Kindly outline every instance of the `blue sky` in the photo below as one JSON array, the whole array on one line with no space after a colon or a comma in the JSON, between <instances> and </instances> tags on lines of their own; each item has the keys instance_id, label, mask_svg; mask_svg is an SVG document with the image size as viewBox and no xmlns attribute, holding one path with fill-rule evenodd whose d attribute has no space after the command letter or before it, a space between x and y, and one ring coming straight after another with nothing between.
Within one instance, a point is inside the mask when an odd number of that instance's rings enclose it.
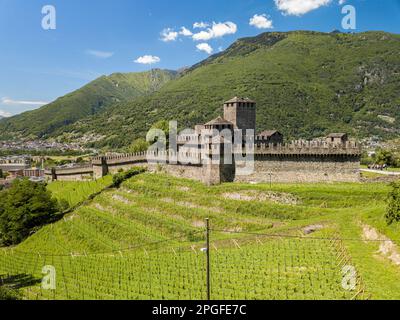
<instances>
[{"instance_id":1,"label":"blue sky","mask_svg":"<svg viewBox=\"0 0 400 320\"><path fill-rule=\"evenodd\" d=\"M214 53L226 48L238 38L256 35L266 31L313 30L328 32L340 28L344 15L340 12L345 5L353 5L356 10L357 23L355 32L378 30L400 33L400 0L290 0L129 0L0 0L0 116L8 116L36 108L78 88L101 75L117 72L134 72L157 68L176 69L196 63ZM52 5L56 10L56 30L46 30L42 29L42 8L46 5Z\"/></svg>"}]
</instances>

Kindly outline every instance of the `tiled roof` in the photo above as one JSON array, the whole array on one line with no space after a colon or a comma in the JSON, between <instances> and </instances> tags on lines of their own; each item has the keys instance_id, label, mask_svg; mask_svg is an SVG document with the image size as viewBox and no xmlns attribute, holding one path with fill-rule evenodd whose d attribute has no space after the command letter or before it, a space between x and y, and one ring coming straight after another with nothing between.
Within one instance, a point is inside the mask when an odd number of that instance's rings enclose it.
<instances>
[{"instance_id":1,"label":"tiled roof","mask_svg":"<svg viewBox=\"0 0 400 320\"><path fill-rule=\"evenodd\" d=\"M260 136L269 137L277 133L280 133L276 130L266 130L262 132L257 135Z\"/></svg>"},{"instance_id":2,"label":"tiled roof","mask_svg":"<svg viewBox=\"0 0 400 320\"><path fill-rule=\"evenodd\" d=\"M342 138L348 135L345 133L332 133L328 135L328 138Z\"/></svg>"},{"instance_id":3,"label":"tiled roof","mask_svg":"<svg viewBox=\"0 0 400 320\"><path fill-rule=\"evenodd\" d=\"M205 124L206 126L215 125L232 125L234 124L221 117L217 117L217 118Z\"/></svg>"}]
</instances>

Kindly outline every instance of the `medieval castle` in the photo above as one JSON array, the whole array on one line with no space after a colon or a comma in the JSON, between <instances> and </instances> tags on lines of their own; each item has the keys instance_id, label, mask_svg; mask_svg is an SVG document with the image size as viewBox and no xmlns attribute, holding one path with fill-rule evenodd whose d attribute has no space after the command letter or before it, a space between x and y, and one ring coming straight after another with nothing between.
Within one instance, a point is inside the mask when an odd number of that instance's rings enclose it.
<instances>
[{"instance_id":1,"label":"medieval castle","mask_svg":"<svg viewBox=\"0 0 400 320\"><path fill-rule=\"evenodd\" d=\"M349 140L347 135L343 133L334 133L325 138L311 141L295 141L284 143L284 136L276 130L264 130L256 134L256 102L246 98L240 98L236 97L224 103L224 115L213 120L203 125L197 125L194 130L176 136L176 148L167 150L150 149L145 153L94 157L89 165L65 169L54 168L46 171L46 175L53 180L79 180L91 177L98 178L110 173L115 173L122 169L126 170L135 166L147 166L150 171L162 171L175 176L199 180L210 185L225 182L337 182L351 182L358 181L360 177L359 173L361 153L360 146L354 141ZM237 133L243 140L233 143ZM232 161L226 161L227 154Z\"/></svg>"}]
</instances>

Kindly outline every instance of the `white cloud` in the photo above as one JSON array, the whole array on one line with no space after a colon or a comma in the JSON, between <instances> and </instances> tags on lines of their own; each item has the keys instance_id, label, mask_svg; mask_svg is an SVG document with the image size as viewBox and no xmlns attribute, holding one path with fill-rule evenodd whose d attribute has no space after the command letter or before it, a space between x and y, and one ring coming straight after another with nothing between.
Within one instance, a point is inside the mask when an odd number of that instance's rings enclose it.
<instances>
[{"instance_id":1,"label":"white cloud","mask_svg":"<svg viewBox=\"0 0 400 320\"><path fill-rule=\"evenodd\" d=\"M305 14L311 11L318 9L319 7L328 5L333 0L275 0L275 3L278 9L283 12L284 15L291 15L300 16Z\"/></svg>"},{"instance_id":2,"label":"white cloud","mask_svg":"<svg viewBox=\"0 0 400 320\"><path fill-rule=\"evenodd\" d=\"M159 62L162 60L159 57L150 55L145 55L138 58L134 61L135 63L144 64L154 64Z\"/></svg>"},{"instance_id":3,"label":"white cloud","mask_svg":"<svg viewBox=\"0 0 400 320\"><path fill-rule=\"evenodd\" d=\"M213 38L212 33L211 33L207 31L202 31L193 35L193 39L196 41L205 41L209 40Z\"/></svg>"},{"instance_id":4,"label":"white cloud","mask_svg":"<svg viewBox=\"0 0 400 320\"><path fill-rule=\"evenodd\" d=\"M1 103L5 105L23 105L40 106L45 105L49 103L50 102L40 101L33 101L19 100L15 100L8 98L4 97L1 99Z\"/></svg>"},{"instance_id":5,"label":"white cloud","mask_svg":"<svg viewBox=\"0 0 400 320\"><path fill-rule=\"evenodd\" d=\"M165 28L161 33L161 40L165 42L176 41L178 37L178 32L177 32L170 28Z\"/></svg>"},{"instance_id":6,"label":"white cloud","mask_svg":"<svg viewBox=\"0 0 400 320\"><path fill-rule=\"evenodd\" d=\"M339 0L339 5L343 5L346 1L347 0Z\"/></svg>"},{"instance_id":7,"label":"white cloud","mask_svg":"<svg viewBox=\"0 0 400 320\"><path fill-rule=\"evenodd\" d=\"M2 110L0 110L0 118L4 118L11 117L12 115L12 114L6 111Z\"/></svg>"},{"instance_id":8,"label":"white cloud","mask_svg":"<svg viewBox=\"0 0 400 320\"><path fill-rule=\"evenodd\" d=\"M185 27L181 27L181 29L179 33L180 35L187 36L192 36L193 34L190 30Z\"/></svg>"},{"instance_id":9,"label":"white cloud","mask_svg":"<svg viewBox=\"0 0 400 320\"><path fill-rule=\"evenodd\" d=\"M206 31L202 31L193 35L193 39L196 41L207 41L214 38L220 38L226 35L233 34L237 33L237 25L234 23L229 21L227 22L221 23L217 23L213 22L212 27L207 29Z\"/></svg>"},{"instance_id":10,"label":"white cloud","mask_svg":"<svg viewBox=\"0 0 400 320\"><path fill-rule=\"evenodd\" d=\"M86 50L86 54L91 55L98 58L106 59L112 57L114 54L114 52L110 52L94 50Z\"/></svg>"},{"instance_id":11,"label":"white cloud","mask_svg":"<svg viewBox=\"0 0 400 320\"><path fill-rule=\"evenodd\" d=\"M250 20L249 24L259 29L269 29L273 28L273 21L269 19L268 18L266 14L262 14L262 15L255 14Z\"/></svg>"},{"instance_id":12,"label":"white cloud","mask_svg":"<svg viewBox=\"0 0 400 320\"><path fill-rule=\"evenodd\" d=\"M204 29L210 26L210 24L209 23L201 22L196 22L193 24L193 28L196 29L196 28L199 29Z\"/></svg>"},{"instance_id":13,"label":"white cloud","mask_svg":"<svg viewBox=\"0 0 400 320\"><path fill-rule=\"evenodd\" d=\"M207 43L201 43L196 46L199 51L203 51L207 53L208 54L212 54L213 50L213 48Z\"/></svg>"}]
</instances>

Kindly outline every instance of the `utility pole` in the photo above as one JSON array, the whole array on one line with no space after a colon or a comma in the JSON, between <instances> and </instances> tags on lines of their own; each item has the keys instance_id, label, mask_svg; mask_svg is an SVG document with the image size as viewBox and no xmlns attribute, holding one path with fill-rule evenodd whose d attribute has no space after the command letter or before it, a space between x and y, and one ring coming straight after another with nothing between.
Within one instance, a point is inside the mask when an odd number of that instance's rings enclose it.
<instances>
[{"instance_id":1,"label":"utility pole","mask_svg":"<svg viewBox=\"0 0 400 320\"><path fill-rule=\"evenodd\" d=\"M206 255L207 263L206 261L207 281L207 300L210 301L211 299L210 277L210 233L209 218L206 218Z\"/></svg>"},{"instance_id":2,"label":"utility pole","mask_svg":"<svg viewBox=\"0 0 400 320\"><path fill-rule=\"evenodd\" d=\"M270 172L267 174L269 175L270 189L272 189L272 174L274 173Z\"/></svg>"}]
</instances>

